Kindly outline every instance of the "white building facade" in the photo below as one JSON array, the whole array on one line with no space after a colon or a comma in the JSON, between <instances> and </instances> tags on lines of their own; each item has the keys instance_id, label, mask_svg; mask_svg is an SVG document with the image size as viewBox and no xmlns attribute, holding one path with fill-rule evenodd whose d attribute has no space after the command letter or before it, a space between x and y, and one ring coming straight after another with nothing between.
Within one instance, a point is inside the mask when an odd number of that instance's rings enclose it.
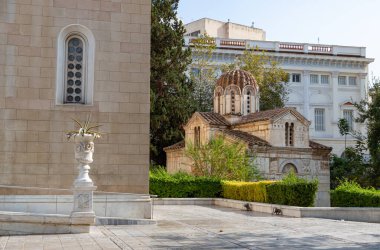
<instances>
[{"instance_id":1,"label":"white building facade","mask_svg":"<svg viewBox=\"0 0 380 250\"><path fill-rule=\"evenodd\" d=\"M365 125L353 121L357 114L354 103L367 98L368 82L368 65L375 60L366 57L366 48L362 47L283 42L275 41L265 41L265 37L261 40L256 40L252 35L250 39L215 38L216 48L213 54L211 64L216 67L228 63L234 62L237 56L242 55L246 49L253 48L266 52L270 59L279 63L279 67L289 73L289 94L286 106L295 108L311 122L310 128L310 135L313 140L324 145L333 147L333 153L340 155L344 149L344 137L340 135L337 123L340 118L346 118L352 130L366 134ZM194 21L190 26L186 26L188 35L196 33ZM353 137L347 136L347 145L355 145L356 141ZM185 36L185 46L191 46L192 36ZM210 29L197 29L208 33L213 34Z\"/></svg>"}]
</instances>

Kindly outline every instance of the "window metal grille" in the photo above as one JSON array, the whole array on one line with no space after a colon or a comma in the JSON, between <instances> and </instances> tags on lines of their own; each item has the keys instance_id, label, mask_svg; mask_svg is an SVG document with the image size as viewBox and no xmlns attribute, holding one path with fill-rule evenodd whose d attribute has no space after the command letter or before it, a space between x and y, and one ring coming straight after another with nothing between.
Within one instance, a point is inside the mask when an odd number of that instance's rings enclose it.
<instances>
[{"instance_id":1,"label":"window metal grille","mask_svg":"<svg viewBox=\"0 0 380 250\"><path fill-rule=\"evenodd\" d=\"M317 108L316 110L315 108L315 130L318 131L324 131L325 129L325 111L326 110Z\"/></svg>"},{"instance_id":2,"label":"window metal grille","mask_svg":"<svg viewBox=\"0 0 380 250\"><path fill-rule=\"evenodd\" d=\"M321 75L321 84L329 84L329 75Z\"/></svg>"},{"instance_id":3,"label":"window metal grille","mask_svg":"<svg viewBox=\"0 0 380 250\"><path fill-rule=\"evenodd\" d=\"M349 129L349 131L352 131L353 127L353 110L343 110L343 118L347 121Z\"/></svg>"},{"instance_id":4,"label":"window metal grille","mask_svg":"<svg viewBox=\"0 0 380 250\"><path fill-rule=\"evenodd\" d=\"M346 85L346 76L339 76L338 79L338 85Z\"/></svg>"},{"instance_id":5,"label":"window metal grille","mask_svg":"<svg viewBox=\"0 0 380 250\"><path fill-rule=\"evenodd\" d=\"M318 75L312 74L310 76L310 83L313 84L318 84L319 83L319 79Z\"/></svg>"},{"instance_id":6,"label":"window metal grille","mask_svg":"<svg viewBox=\"0 0 380 250\"><path fill-rule=\"evenodd\" d=\"M84 72L84 44L83 40L79 37L72 37L67 40L67 43L66 50L67 48L66 65L65 94L64 101L66 103L79 103L83 104L85 102L84 97L84 86L83 81L84 75L83 70Z\"/></svg>"},{"instance_id":7,"label":"window metal grille","mask_svg":"<svg viewBox=\"0 0 380 250\"><path fill-rule=\"evenodd\" d=\"M354 86L357 84L356 81L356 77L349 77L349 85Z\"/></svg>"}]
</instances>

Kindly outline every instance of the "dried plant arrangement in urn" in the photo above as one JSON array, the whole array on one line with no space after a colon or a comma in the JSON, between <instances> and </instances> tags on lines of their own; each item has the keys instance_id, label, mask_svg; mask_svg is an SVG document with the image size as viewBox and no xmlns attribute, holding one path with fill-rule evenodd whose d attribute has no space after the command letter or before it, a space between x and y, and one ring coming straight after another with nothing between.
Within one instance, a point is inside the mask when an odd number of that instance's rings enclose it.
<instances>
[{"instance_id":1,"label":"dried plant arrangement in urn","mask_svg":"<svg viewBox=\"0 0 380 250\"><path fill-rule=\"evenodd\" d=\"M75 158L79 165L78 166L79 174L77 178L74 183L74 186L92 186L93 182L89 176L89 172L90 168L89 164L93 162L94 144L94 140L101 137L101 133L97 130L102 125L91 124L91 115L88 115L85 122L80 122L76 119L73 119L75 123L79 126L78 130L73 130L66 132L67 139L69 140L73 138L75 145Z\"/></svg>"}]
</instances>

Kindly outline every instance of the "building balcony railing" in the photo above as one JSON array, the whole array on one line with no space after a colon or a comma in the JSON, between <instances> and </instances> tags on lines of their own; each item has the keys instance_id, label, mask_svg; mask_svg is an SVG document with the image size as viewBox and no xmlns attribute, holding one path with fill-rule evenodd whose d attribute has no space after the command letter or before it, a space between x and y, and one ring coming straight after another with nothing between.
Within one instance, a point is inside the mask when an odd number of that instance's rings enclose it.
<instances>
[{"instance_id":1,"label":"building balcony railing","mask_svg":"<svg viewBox=\"0 0 380 250\"><path fill-rule=\"evenodd\" d=\"M366 48L364 47L345 46L333 45L314 44L302 43L279 42L277 41L265 41L247 40L231 39L217 38L214 40L212 40L215 44L217 48L224 49L256 49L265 51L276 52L300 53L309 54L320 54L340 56L366 57ZM194 41L194 37L184 37L186 46L192 45L192 41Z\"/></svg>"}]
</instances>

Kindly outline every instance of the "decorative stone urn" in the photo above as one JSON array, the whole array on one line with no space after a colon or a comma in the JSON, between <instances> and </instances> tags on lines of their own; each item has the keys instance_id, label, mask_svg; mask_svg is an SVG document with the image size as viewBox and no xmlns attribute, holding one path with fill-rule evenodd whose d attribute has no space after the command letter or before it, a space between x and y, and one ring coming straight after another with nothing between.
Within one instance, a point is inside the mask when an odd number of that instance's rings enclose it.
<instances>
[{"instance_id":1,"label":"decorative stone urn","mask_svg":"<svg viewBox=\"0 0 380 250\"><path fill-rule=\"evenodd\" d=\"M79 174L74 183L74 186L93 186L93 182L89 176L89 172L90 168L89 164L93 162L94 142L95 136L91 134L85 134L81 135L78 135L74 137L75 143L75 158L79 164L78 165Z\"/></svg>"},{"instance_id":2,"label":"decorative stone urn","mask_svg":"<svg viewBox=\"0 0 380 250\"><path fill-rule=\"evenodd\" d=\"M93 192L96 188L93 183L89 175L90 168L89 164L93 162L94 144L94 140L96 136L92 134L78 134L74 136L75 146L75 158L78 163L78 169L79 173L77 177L74 182L73 192L74 194L74 206L72 216L81 217L95 216L93 209Z\"/></svg>"}]
</instances>

